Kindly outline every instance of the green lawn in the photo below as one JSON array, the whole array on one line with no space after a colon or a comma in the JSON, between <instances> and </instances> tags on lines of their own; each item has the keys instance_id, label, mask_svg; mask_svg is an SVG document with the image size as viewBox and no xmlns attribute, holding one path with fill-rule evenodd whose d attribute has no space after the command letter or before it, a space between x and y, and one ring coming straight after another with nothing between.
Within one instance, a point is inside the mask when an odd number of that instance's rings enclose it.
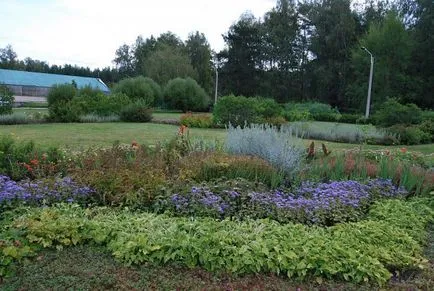
<instances>
[{"instance_id":1,"label":"green lawn","mask_svg":"<svg viewBox=\"0 0 434 291\"><path fill-rule=\"evenodd\" d=\"M28 141L33 140L38 145L45 147L54 146L72 148L85 148L91 146L110 146L116 141L127 144L134 140L142 144L155 144L161 141L165 141L175 136L178 131L178 126L161 124L145 123L64 123L51 123L47 124L9 125L0 126L0 135L10 134L20 141ZM190 129L190 136L194 138L203 138L209 140L224 140L225 134L225 130L217 129Z\"/></svg>"},{"instance_id":2,"label":"green lawn","mask_svg":"<svg viewBox=\"0 0 434 291\"><path fill-rule=\"evenodd\" d=\"M28 141L33 140L38 145L45 147L52 146L74 148L85 148L91 146L110 146L116 141L127 144L134 140L142 144L155 144L158 142L167 140L175 136L178 130L178 126L164 124L142 123L73 123L67 124L52 123L48 124L10 125L4 125L0 126L0 135L10 134L21 141ZM226 133L224 129L199 129L193 128L189 130L192 138L203 138L209 140L215 140L224 141ZM322 142L333 152L347 149L360 148L360 145L354 144L340 143L321 141L315 141L318 147ZM434 154L434 144L427 144L425 145L408 146L408 150L421 152L427 154ZM386 148L395 150L404 146L393 146L389 147L374 145L364 145L363 149L377 150ZM306 148L311 140L305 140Z\"/></svg>"}]
</instances>

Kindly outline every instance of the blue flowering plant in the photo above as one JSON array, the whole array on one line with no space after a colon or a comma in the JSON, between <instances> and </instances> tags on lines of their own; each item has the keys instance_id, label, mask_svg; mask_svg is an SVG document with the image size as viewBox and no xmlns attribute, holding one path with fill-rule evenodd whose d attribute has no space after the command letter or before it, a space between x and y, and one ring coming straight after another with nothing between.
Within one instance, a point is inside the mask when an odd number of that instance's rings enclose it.
<instances>
[{"instance_id":1,"label":"blue flowering plant","mask_svg":"<svg viewBox=\"0 0 434 291\"><path fill-rule=\"evenodd\" d=\"M69 177L61 178L47 179L14 181L7 176L0 175L0 208L7 209L19 205L41 206L54 204L59 202L76 203L83 205L85 205L91 202L95 191L89 187L80 185L75 182Z\"/></svg>"},{"instance_id":2,"label":"blue flowering plant","mask_svg":"<svg viewBox=\"0 0 434 291\"><path fill-rule=\"evenodd\" d=\"M192 186L189 191L176 193L164 201L162 205L171 212L178 215L195 216L208 216L216 218L234 218L238 219L253 218L270 218L283 223L292 222L297 222L309 225L315 225L330 226L340 222L357 221L363 219L372 203L378 199L391 198L404 198L408 193L405 189L396 187L391 180L375 179L362 183L355 181L338 181L327 183L316 183L306 182L292 192L280 190L267 191L255 189L245 189L233 187L224 188L203 186Z\"/></svg>"}]
</instances>

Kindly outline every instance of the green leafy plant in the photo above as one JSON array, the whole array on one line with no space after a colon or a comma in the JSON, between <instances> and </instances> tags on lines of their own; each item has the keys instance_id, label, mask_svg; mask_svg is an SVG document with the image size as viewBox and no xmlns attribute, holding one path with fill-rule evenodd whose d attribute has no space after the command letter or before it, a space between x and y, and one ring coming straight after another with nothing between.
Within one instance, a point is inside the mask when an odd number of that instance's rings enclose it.
<instances>
[{"instance_id":1,"label":"green leafy plant","mask_svg":"<svg viewBox=\"0 0 434 291\"><path fill-rule=\"evenodd\" d=\"M12 112L12 108L14 103L14 97L12 92L4 85L0 84L0 115L9 114L13 113Z\"/></svg>"},{"instance_id":2,"label":"green leafy plant","mask_svg":"<svg viewBox=\"0 0 434 291\"><path fill-rule=\"evenodd\" d=\"M143 101L144 100L140 100L133 103L131 104L126 106L121 110L120 114L120 118L122 121L129 122L150 122L152 119L152 109L149 108L149 104Z\"/></svg>"},{"instance_id":3,"label":"green leafy plant","mask_svg":"<svg viewBox=\"0 0 434 291\"><path fill-rule=\"evenodd\" d=\"M133 101L142 100L151 106L157 105L161 103L162 93L161 87L155 82L152 79L143 77L144 76L139 76L134 78L127 78L121 81L114 87L113 92L120 94L124 94L128 97Z\"/></svg>"},{"instance_id":4,"label":"green leafy plant","mask_svg":"<svg viewBox=\"0 0 434 291\"><path fill-rule=\"evenodd\" d=\"M167 84L164 91L164 98L165 104L168 109L173 109L182 110L183 112L192 111L207 111L210 103L210 100L204 89L200 87L194 79L190 78L183 79L181 78L175 78L177 79L170 80Z\"/></svg>"},{"instance_id":5,"label":"green leafy plant","mask_svg":"<svg viewBox=\"0 0 434 291\"><path fill-rule=\"evenodd\" d=\"M400 103L395 99L389 99L383 103L378 111L372 117L374 121L378 124L386 127L391 126L398 124L405 124L407 125L420 123L422 120L422 110L414 104L408 104L404 105Z\"/></svg>"},{"instance_id":6,"label":"green leafy plant","mask_svg":"<svg viewBox=\"0 0 434 291\"><path fill-rule=\"evenodd\" d=\"M181 124L187 126L187 127L198 128L212 128L214 125L213 119L212 115L208 114L196 114L189 113L181 115L180 120Z\"/></svg>"}]
</instances>

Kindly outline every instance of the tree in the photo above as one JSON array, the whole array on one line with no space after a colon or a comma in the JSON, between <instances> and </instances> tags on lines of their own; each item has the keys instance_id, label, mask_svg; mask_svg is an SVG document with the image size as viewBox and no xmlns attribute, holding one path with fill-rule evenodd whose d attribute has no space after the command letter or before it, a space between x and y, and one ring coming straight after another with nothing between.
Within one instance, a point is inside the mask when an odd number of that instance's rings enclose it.
<instances>
[{"instance_id":1,"label":"tree","mask_svg":"<svg viewBox=\"0 0 434 291\"><path fill-rule=\"evenodd\" d=\"M237 95L241 95L252 96L258 94L260 86L261 69L263 68L262 56L263 52L263 36L262 23L251 14L246 13L242 15L238 22L231 26L227 34L223 36L227 46L227 50L219 53L218 57L222 62L224 59L222 70L222 82L227 93L231 92Z\"/></svg>"},{"instance_id":2,"label":"tree","mask_svg":"<svg viewBox=\"0 0 434 291\"><path fill-rule=\"evenodd\" d=\"M188 38L186 42L186 47L187 53L190 59L191 64L198 74L198 78L197 81L202 88L204 88L207 93L210 94L212 90L213 80L213 70L211 66L211 49L209 44L204 34L197 31L194 33L189 34Z\"/></svg>"},{"instance_id":3,"label":"tree","mask_svg":"<svg viewBox=\"0 0 434 291\"><path fill-rule=\"evenodd\" d=\"M184 78L190 77L194 79L198 78L197 73L191 64L188 56L186 52L178 48L166 45L162 45L155 51L151 53L145 61L144 66L144 71L146 76L151 78L163 87L169 80L179 77Z\"/></svg>"},{"instance_id":4,"label":"tree","mask_svg":"<svg viewBox=\"0 0 434 291\"><path fill-rule=\"evenodd\" d=\"M413 81L412 77L407 74L411 55L412 41L402 22L395 13L391 12L382 23L371 25L367 34L360 40L360 44L354 47L352 54L352 61L354 68L354 73L355 79L348 89L349 102L353 107L360 108L366 104L366 96L370 64L370 57L360 47L364 46L369 49L375 58L375 66L373 86L372 99L373 104L380 104L388 98L396 97L407 98L411 92L410 88Z\"/></svg>"},{"instance_id":5,"label":"tree","mask_svg":"<svg viewBox=\"0 0 434 291\"><path fill-rule=\"evenodd\" d=\"M10 44L9 44L4 48L0 48L0 64L1 68L8 69L14 69L14 68L18 62L16 52L15 52Z\"/></svg>"},{"instance_id":6,"label":"tree","mask_svg":"<svg viewBox=\"0 0 434 291\"><path fill-rule=\"evenodd\" d=\"M411 34L414 42L414 48L409 69L412 76L416 77L417 82L413 89L415 92L414 96L404 101L413 102L422 107L434 109L434 99L432 95L432 91L434 87L434 3L430 0L419 0L415 2L416 6L413 11L414 25L411 30Z\"/></svg>"},{"instance_id":7,"label":"tree","mask_svg":"<svg viewBox=\"0 0 434 291\"><path fill-rule=\"evenodd\" d=\"M116 55L114 60L113 61L122 76L127 76L127 77L132 75L134 71L134 67L133 60L134 58L132 50L127 44L123 44L123 45L119 47L116 51L115 55Z\"/></svg>"},{"instance_id":8,"label":"tree","mask_svg":"<svg viewBox=\"0 0 434 291\"><path fill-rule=\"evenodd\" d=\"M322 101L333 106L343 106L345 101L345 90L350 79L351 50L354 46L357 40L356 27L356 21L357 17L352 12L350 8L351 0L320 0L308 5L304 8L308 11L307 15L314 27L310 41L310 52L314 58L309 66L311 77L309 81L312 90L311 94Z\"/></svg>"},{"instance_id":9,"label":"tree","mask_svg":"<svg viewBox=\"0 0 434 291\"><path fill-rule=\"evenodd\" d=\"M200 87L196 81L190 78L182 79L184 78L175 78L177 79L170 80L167 85L164 92L164 96L166 105L169 109L176 109L184 111L182 112L193 111L203 111L207 110L210 103L209 97L206 93L203 88Z\"/></svg>"}]
</instances>

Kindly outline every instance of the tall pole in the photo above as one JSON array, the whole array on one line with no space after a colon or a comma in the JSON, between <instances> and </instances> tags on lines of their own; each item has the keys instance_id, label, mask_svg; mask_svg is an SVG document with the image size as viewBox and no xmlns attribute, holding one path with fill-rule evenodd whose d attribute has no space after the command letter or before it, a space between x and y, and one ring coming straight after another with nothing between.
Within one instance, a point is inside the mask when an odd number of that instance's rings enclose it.
<instances>
[{"instance_id":1,"label":"tall pole","mask_svg":"<svg viewBox=\"0 0 434 291\"><path fill-rule=\"evenodd\" d=\"M369 82L366 107L365 115L365 119L368 119L369 117L370 110L371 96L372 89L373 75L374 58L372 54L369 50L364 47L361 48L366 51L370 56L370 71Z\"/></svg>"},{"instance_id":2,"label":"tall pole","mask_svg":"<svg viewBox=\"0 0 434 291\"><path fill-rule=\"evenodd\" d=\"M218 68L216 64L215 69L215 97L214 104L218 103L217 102L218 92Z\"/></svg>"}]
</instances>

